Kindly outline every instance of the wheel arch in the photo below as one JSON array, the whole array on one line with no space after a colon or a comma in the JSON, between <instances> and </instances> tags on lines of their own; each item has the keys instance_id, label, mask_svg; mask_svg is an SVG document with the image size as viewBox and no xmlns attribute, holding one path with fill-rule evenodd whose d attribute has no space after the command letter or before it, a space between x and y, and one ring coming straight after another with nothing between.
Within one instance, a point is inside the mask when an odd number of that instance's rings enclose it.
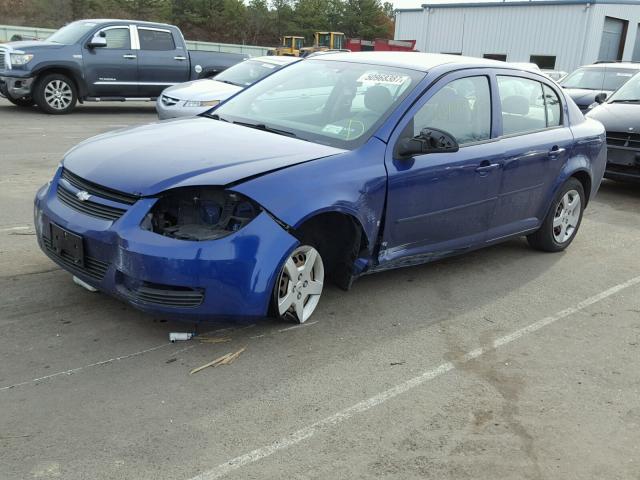
<instances>
[{"instance_id":1,"label":"wheel arch","mask_svg":"<svg viewBox=\"0 0 640 480\"><path fill-rule=\"evenodd\" d=\"M88 95L87 86L81 74L74 68L70 66L50 65L42 67L35 72L37 78L36 82L38 82L45 76L51 74L61 74L67 76L73 81L78 95L78 99L82 99Z\"/></svg>"},{"instance_id":2,"label":"wheel arch","mask_svg":"<svg viewBox=\"0 0 640 480\"><path fill-rule=\"evenodd\" d=\"M302 242L310 242L318 249L326 265L327 275L341 288L348 290L358 273L356 266L356 260L361 257L369 255L372 242L368 237L364 226L354 213L344 208L329 208L316 211L306 216L291 228L291 233Z\"/></svg>"}]
</instances>

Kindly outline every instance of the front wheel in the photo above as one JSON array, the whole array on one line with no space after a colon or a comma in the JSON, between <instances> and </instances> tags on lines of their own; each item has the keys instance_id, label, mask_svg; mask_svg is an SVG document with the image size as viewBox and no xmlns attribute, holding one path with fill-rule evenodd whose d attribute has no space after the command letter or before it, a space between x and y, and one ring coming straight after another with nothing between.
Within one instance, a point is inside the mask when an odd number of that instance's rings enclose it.
<instances>
[{"instance_id":1,"label":"front wheel","mask_svg":"<svg viewBox=\"0 0 640 480\"><path fill-rule=\"evenodd\" d=\"M51 74L43 77L35 86L34 96L37 104L44 112L51 114L65 114L70 112L75 108L77 100L77 93L75 85L67 76L60 74Z\"/></svg>"},{"instance_id":2,"label":"front wheel","mask_svg":"<svg viewBox=\"0 0 640 480\"><path fill-rule=\"evenodd\" d=\"M312 245L300 245L288 256L278 276L273 295L274 311L279 318L289 318L301 323L307 321L318 305L322 292L325 275L323 262L320 254Z\"/></svg>"},{"instance_id":3,"label":"front wheel","mask_svg":"<svg viewBox=\"0 0 640 480\"><path fill-rule=\"evenodd\" d=\"M549 252L557 252L566 249L574 239L580 226L585 205L585 194L581 182L574 178L570 178L562 187L555 196L551 207L539 230L527 237L529 244L534 248Z\"/></svg>"}]
</instances>

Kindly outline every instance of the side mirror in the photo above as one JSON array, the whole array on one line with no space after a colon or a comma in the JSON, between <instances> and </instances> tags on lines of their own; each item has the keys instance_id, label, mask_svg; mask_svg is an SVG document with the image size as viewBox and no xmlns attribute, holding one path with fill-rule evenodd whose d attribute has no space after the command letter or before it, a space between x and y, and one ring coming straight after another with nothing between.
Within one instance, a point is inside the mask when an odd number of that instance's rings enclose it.
<instances>
[{"instance_id":1,"label":"side mirror","mask_svg":"<svg viewBox=\"0 0 640 480\"><path fill-rule=\"evenodd\" d=\"M407 138L400 140L397 149L398 155L402 157L410 157L417 154L438 153L451 153L459 151L459 145L452 135L444 131L433 128L425 128L416 136L412 138Z\"/></svg>"},{"instance_id":2,"label":"side mirror","mask_svg":"<svg viewBox=\"0 0 640 480\"><path fill-rule=\"evenodd\" d=\"M106 35L105 32L99 32L99 33L93 36L93 37L87 45L90 48L97 48L106 47L107 45Z\"/></svg>"},{"instance_id":3,"label":"side mirror","mask_svg":"<svg viewBox=\"0 0 640 480\"><path fill-rule=\"evenodd\" d=\"M595 99L594 99L596 103L600 104L604 103L608 96L607 93L603 92L595 96Z\"/></svg>"}]
</instances>

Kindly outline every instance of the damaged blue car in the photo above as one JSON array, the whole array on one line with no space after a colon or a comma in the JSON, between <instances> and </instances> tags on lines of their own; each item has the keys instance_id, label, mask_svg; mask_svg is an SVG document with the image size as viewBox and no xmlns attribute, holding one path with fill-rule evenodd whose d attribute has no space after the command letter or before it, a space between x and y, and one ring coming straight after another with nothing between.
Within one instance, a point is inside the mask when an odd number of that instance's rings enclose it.
<instances>
[{"instance_id":1,"label":"damaged blue car","mask_svg":"<svg viewBox=\"0 0 640 480\"><path fill-rule=\"evenodd\" d=\"M260 317L271 315L304 322L314 313L328 280L347 290L358 276L393 268L424 263L524 235L536 249L553 252L564 250L576 237L584 211L600 185L606 162L605 131L599 122L586 118L556 84L539 74L489 60L409 52L329 53L289 65L199 117L157 123L98 136L81 143L66 154L52 180L38 191L35 201L35 221L39 245L45 253L83 285L115 296L138 308L167 317L198 321L222 317Z\"/></svg>"}]
</instances>

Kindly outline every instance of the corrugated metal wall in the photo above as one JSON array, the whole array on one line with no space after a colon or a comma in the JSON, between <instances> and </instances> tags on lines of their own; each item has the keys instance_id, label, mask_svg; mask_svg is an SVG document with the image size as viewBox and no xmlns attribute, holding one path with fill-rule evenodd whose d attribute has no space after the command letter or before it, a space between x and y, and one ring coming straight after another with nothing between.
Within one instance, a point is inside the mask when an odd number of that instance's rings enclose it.
<instances>
[{"instance_id":1,"label":"corrugated metal wall","mask_svg":"<svg viewBox=\"0 0 640 480\"><path fill-rule=\"evenodd\" d=\"M481 57L485 54L506 54L509 62L530 62L530 55L548 55L556 57L556 69L571 71L582 64L591 63L597 60L605 15L630 20L624 58L631 60L636 34L637 26L640 21L640 1L638 6L602 4L590 5L539 5L427 8L421 11L399 11L397 15L395 38L417 39L416 48L421 51L436 53L459 53L470 56Z\"/></svg>"}]
</instances>

